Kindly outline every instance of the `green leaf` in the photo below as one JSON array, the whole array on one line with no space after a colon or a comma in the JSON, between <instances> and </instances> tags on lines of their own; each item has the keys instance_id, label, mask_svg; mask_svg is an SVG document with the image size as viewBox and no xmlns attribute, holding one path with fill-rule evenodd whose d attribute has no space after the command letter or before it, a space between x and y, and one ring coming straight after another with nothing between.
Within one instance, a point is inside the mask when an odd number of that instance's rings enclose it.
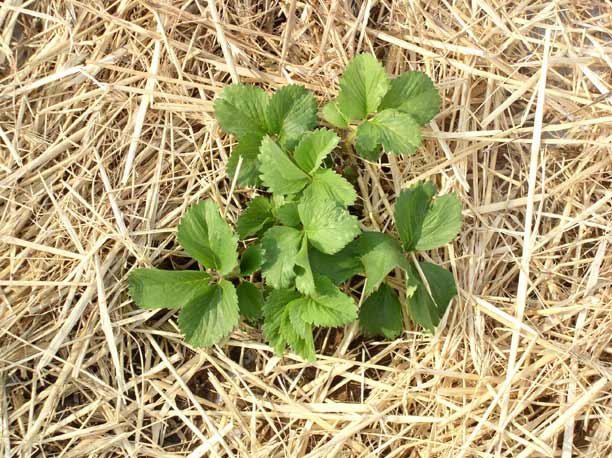
<instances>
[{"instance_id":1,"label":"green leaf","mask_svg":"<svg viewBox=\"0 0 612 458\"><path fill-rule=\"evenodd\" d=\"M452 193L441 196L435 199L429 209L424 219L421 234L415 248L418 250L426 250L438 248L445 245L451 241L459 234L462 223L462 210L460 201L456 194Z\"/></svg>"},{"instance_id":2,"label":"green leaf","mask_svg":"<svg viewBox=\"0 0 612 458\"><path fill-rule=\"evenodd\" d=\"M345 71L340 80L340 90L337 99L337 107L346 119L351 120L356 120L365 119L368 114L375 112L378 108L383 97L389 88L389 79L381 63L371 54L360 54L354 58L347 66Z\"/></svg>"},{"instance_id":3,"label":"green leaf","mask_svg":"<svg viewBox=\"0 0 612 458\"><path fill-rule=\"evenodd\" d=\"M423 191L424 191L430 201L436 194L437 190L435 184L432 182L425 181L427 182L423 182L421 187Z\"/></svg>"},{"instance_id":4,"label":"green leaf","mask_svg":"<svg viewBox=\"0 0 612 458\"><path fill-rule=\"evenodd\" d=\"M324 253L316 249L311 247L309 251L309 257L312 271L320 275L330 278L334 283L339 284L363 271L363 266L360 260L352 242L336 254L330 255Z\"/></svg>"},{"instance_id":5,"label":"green leaf","mask_svg":"<svg viewBox=\"0 0 612 458\"><path fill-rule=\"evenodd\" d=\"M456 285L453 276L451 272L435 264L427 262L420 262L419 264L429 284L433 298L437 306L440 318L444 315L449 304L452 299L457 293Z\"/></svg>"},{"instance_id":6,"label":"green leaf","mask_svg":"<svg viewBox=\"0 0 612 458\"><path fill-rule=\"evenodd\" d=\"M216 270L222 275L230 273L237 264L237 238L230 227L221 217L217 204L211 200L207 199L199 202L189 208L179 223L177 237L179 242L189 254L204 266Z\"/></svg>"},{"instance_id":7,"label":"green leaf","mask_svg":"<svg viewBox=\"0 0 612 458\"><path fill-rule=\"evenodd\" d=\"M322 115L325 120L332 125L338 128L347 128L349 123L349 122L338 108L338 103L335 101L327 103L322 110Z\"/></svg>"},{"instance_id":8,"label":"green leaf","mask_svg":"<svg viewBox=\"0 0 612 458\"><path fill-rule=\"evenodd\" d=\"M296 227L301 224L297 207L297 203L291 202L283 205L277 208L277 217L280 222L284 225L294 227Z\"/></svg>"},{"instance_id":9,"label":"green leaf","mask_svg":"<svg viewBox=\"0 0 612 458\"><path fill-rule=\"evenodd\" d=\"M411 115L421 126L430 121L439 111L441 99L439 94L433 82L425 73L416 71L411 71L402 74L391 81L390 89L386 94L381 102L380 109L394 108Z\"/></svg>"},{"instance_id":10,"label":"green leaf","mask_svg":"<svg viewBox=\"0 0 612 458\"><path fill-rule=\"evenodd\" d=\"M411 317L416 323L433 332L446 311L451 299L456 295L456 286L452 273L434 264L420 261L419 265L428 283L431 294L429 294L427 287L423 282L416 268L412 264L407 271L406 286L407 284L407 303L408 311Z\"/></svg>"},{"instance_id":11,"label":"green leaf","mask_svg":"<svg viewBox=\"0 0 612 458\"><path fill-rule=\"evenodd\" d=\"M268 128L270 133L278 134L279 143L284 147L292 150L298 140L303 133L315 127L317 108L316 101L313 95L302 86L296 85L289 85L281 88L273 94L268 107L267 114Z\"/></svg>"},{"instance_id":12,"label":"green leaf","mask_svg":"<svg viewBox=\"0 0 612 458\"><path fill-rule=\"evenodd\" d=\"M271 192L281 194L291 194L299 192L308 184L309 180L308 175L295 165L279 145L274 142L270 137L266 136L262 142L259 155L261 178L265 186L269 188Z\"/></svg>"},{"instance_id":13,"label":"green leaf","mask_svg":"<svg viewBox=\"0 0 612 458\"><path fill-rule=\"evenodd\" d=\"M426 329L433 332L439 320L436 306L421 280L417 271L414 267L410 266L406 274L406 304L408 312L412 321Z\"/></svg>"},{"instance_id":14,"label":"green leaf","mask_svg":"<svg viewBox=\"0 0 612 458\"><path fill-rule=\"evenodd\" d=\"M271 200L273 204L274 208L278 209L279 208L287 203L295 202L296 196L294 195L290 195L274 194L271 196Z\"/></svg>"},{"instance_id":15,"label":"green leaf","mask_svg":"<svg viewBox=\"0 0 612 458\"><path fill-rule=\"evenodd\" d=\"M287 343L288 343L295 353L310 361L314 361L316 357L312 332L312 325L304 321L300 315L300 299L296 299L287 305L283 313L280 325L280 333Z\"/></svg>"},{"instance_id":16,"label":"green leaf","mask_svg":"<svg viewBox=\"0 0 612 458\"><path fill-rule=\"evenodd\" d=\"M366 336L382 336L390 339L394 339L401 334L403 327L403 320L401 306L397 293L394 289L383 283L379 289L366 299L359 312L359 321L360 327Z\"/></svg>"},{"instance_id":17,"label":"green leaf","mask_svg":"<svg viewBox=\"0 0 612 458\"><path fill-rule=\"evenodd\" d=\"M297 165L306 173L311 174L320 167L323 160L338 144L340 139L333 131L322 128L307 133L303 135L295 149L294 155L294 159Z\"/></svg>"},{"instance_id":18,"label":"green leaf","mask_svg":"<svg viewBox=\"0 0 612 458\"><path fill-rule=\"evenodd\" d=\"M240 186L255 186L260 183L259 174L259 162L257 158L262 137L258 135L245 135L233 149L226 166L226 174L233 180L238 170L238 173L236 181ZM242 158L242 162L239 171L238 164L240 158Z\"/></svg>"},{"instance_id":19,"label":"green leaf","mask_svg":"<svg viewBox=\"0 0 612 458\"><path fill-rule=\"evenodd\" d=\"M455 194L449 194L436 198L431 204L431 200L435 192L435 185L429 183L419 183L408 189L402 191L395 204L395 224L406 250L427 250L441 247L455 238L459 232L462 224L461 203Z\"/></svg>"},{"instance_id":20,"label":"green leaf","mask_svg":"<svg viewBox=\"0 0 612 458\"><path fill-rule=\"evenodd\" d=\"M379 132L377 127L375 124L366 121L359 125L356 131L355 142L355 148L359 155L366 159L373 161L377 161L382 151L379 139Z\"/></svg>"},{"instance_id":21,"label":"green leaf","mask_svg":"<svg viewBox=\"0 0 612 458\"><path fill-rule=\"evenodd\" d=\"M429 185L425 183L418 183L410 188L402 190L395 203L394 214L395 224L405 249L408 251L414 250L421 236L424 221L429 208L431 197L427 188Z\"/></svg>"},{"instance_id":22,"label":"green leaf","mask_svg":"<svg viewBox=\"0 0 612 458\"><path fill-rule=\"evenodd\" d=\"M312 183L304 190L304 195L309 195L309 198L318 199L332 199L342 206L348 206L353 205L357 197L354 187L344 178L330 169L321 169L316 171L312 178Z\"/></svg>"},{"instance_id":23,"label":"green leaf","mask_svg":"<svg viewBox=\"0 0 612 458\"><path fill-rule=\"evenodd\" d=\"M238 298L234 286L226 280L221 280L218 284L213 285L192 298L189 303L185 305L180 314L178 320L179 327L185 336L185 340L190 344L197 347L207 347L217 343L230 333L239 320Z\"/></svg>"},{"instance_id":24,"label":"green leaf","mask_svg":"<svg viewBox=\"0 0 612 458\"><path fill-rule=\"evenodd\" d=\"M294 332L299 336L307 339L308 335L312 335L312 325L303 320L301 316L302 310L301 306L304 296L294 300L287 304L286 311L290 321L292 329L292 332Z\"/></svg>"},{"instance_id":25,"label":"green leaf","mask_svg":"<svg viewBox=\"0 0 612 458\"><path fill-rule=\"evenodd\" d=\"M131 271L128 277L129 294L137 306L148 309L157 308L166 308L179 309L189 302L193 296L207 289L210 277L206 272L189 270L179 271L162 270L154 268L140 268Z\"/></svg>"},{"instance_id":26,"label":"green leaf","mask_svg":"<svg viewBox=\"0 0 612 458\"><path fill-rule=\"evenodd\" d=\"M387 109L375 115L371 120L363 122L357 129L356 140L356 148L359 153L367 158L377 157L376 153L378 145L382 145L386 153L405 154L413 154L420 145L422 140L420 127L416 121L409 115L394 109Z\"/></svg>"},{"instance_id":27,"label":"green leaf","mask_svg":"<svg viewBox=\"0 0 612 458\"><path fill-rule=\"evenodd\" d=\"M240 261L240 274L243 276L247 276L251 275L257 271L261 267L263 263L263 255L262 250L260 244L254 244L245 249L241 256Z\"/></svg>"},{"instance_id":28,"label":"green leaf","mask_svg":"<svg viewBox=\"0 0 612 458\"><path fill-rule=\"evenodd\" d=\"M282 354L285 348L287 343L280 331L281 323L286 306L294 300L299 298L300 294L294 290L286 289L278 289L271 292L264 303L263 310L264 321L263 330L265 337L272 347L276 354Z\"/></svg>"},{"instance_id":29,"label":"green leaf","mask_svg":"<svg viewBox=\"0 0 612 458\"><path fill-rule=\"evenodd\" d=\"M316 291L312 294L301 299L300 307L301 311L301 318L312 325L332 327L341 326L350 323L356 319L357 312L355 303L351 298L340 291L328 278L316 275L315 277Z\"/></svg>"},{"instance_id":30,"label":"green leaf","mask_svg":"<svg viewBox=\"0 0 612 458\"><path fill-rule=\"evenodd\" d=\"M261 137L267 133L266 113L270 99L263 89L251 85L233 84L225 87L221 94L217 97L214 103L214 110L216 118L223 130L235 136L240 140L248 135L253 135Z\"/></svg>"},{"instance_id":31,"label":"green leaf","mask_svg":"<svg viewBox=\"0 0 612 458\"><path fill-rule=\"evenodd\" d=\"M276 289L285 288L290 285L295 276L294 268L302 237L302 233L294 228L282 226L275 226L268 230L264 235L262 239L262 247L264 251L264 263L262 267L262 275L265 279L267 283Z\"/></svg>"},{"instance_id":32,"label":"green leaf","mask_svg":"<svg viewBox=\"0 0 612 458\"><path fill-rule=\"evenodd\" d=\"M383 281L392 270L397 267L405 267L406 261L403 255L403 251L398 241L383 233L377 232L364 232L361 236L355 243L356 248L360 255L360 258L364 268L366 279L366 283L364 289L364 294L369 295L372 291L376 290Z\"/></svg>"},{"instance_id":33,"label":"green leaf","mask_svg":"<svg viewBox=\"0 0 612 458\"><path fill-rule=\"evenodd\" d=\"M304 229L305 234L314 247L327 254L333 254L339 251L360 233L360 228L357 218L349 213L343 208L338 206L335 202L316 196L304 195L297 207Z\"/></svg>"},{"instance_id":34,"label":"green leaf","mask_svg":"<svg viewBox=\"0 0 612 458\"><path fill-rule=\"evenodd\" d=\"M249 204L246 210L244 210L238 219L237 224L237 231L240 239L245 239L264 230L273 224L274 220L274 216L271 202L268 198L259 196L252 199Z\"/></svg>"},{"instance_id":35,"label":"green leaf","mask_svg":"<svg viewBox=\"0 0 612 458\"><path fill-rule=\"evenodd\" d=\"M304 294L312 294L315 289L315 285L313 275L310 264L309 255L308 240L304 237L302 240L300 250L297 255L295 261L296 280L295 281L296 289Z\"/></svg>"},{"instance_id":36,"label":"green leaf","mask_svg":"<svg viewBox=\"0 0 612 458\"><path fill-rule=\"evenodd\" d=\"M255 322L261 319L264 300L261 291L253 283L247 282L242 282L236 289L240 313L250 321Z\"/></svg>"}]
</instances>

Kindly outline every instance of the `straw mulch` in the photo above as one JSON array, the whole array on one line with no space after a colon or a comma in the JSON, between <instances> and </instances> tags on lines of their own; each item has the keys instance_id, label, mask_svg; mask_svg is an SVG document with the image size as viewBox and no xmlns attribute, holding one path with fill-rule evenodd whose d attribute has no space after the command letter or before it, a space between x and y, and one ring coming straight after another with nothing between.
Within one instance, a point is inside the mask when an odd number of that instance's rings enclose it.
<instances>
[{"instance_id":1,"label":"straw mulch","mask_svg":"<svg viewBox=\"0 0 612 458\"><path fill-rule=\"evenodd\" d=\"M0 6L0 445L1 457L526 457L530 456L603 457L612 455L612 152L612 6L606 1L395 0L288 2L247 0L215 3L204 0L5 0ZM220 131L210 111L215 95L231 81L254 82L269 90L294 81L315 91L321 102L333 96L347 59L359 52L375 52L391 74L418 68L433 76L443 96L443 110L426 130L424 145L414 157L384 157L380 163L361 163L359 183L365 228L387 228L396 192L420 179L434 179L444 191L457 191L464 205L465 228L453 245L429 255L454 271L460 292L434 337L413 326L396 341L365 340L353 326L317 334L318 361L311 365L290 354L278 359L264 342L260 330L243 325L222 345L209 350L192 349L181 340L174 312L137 310L126 295L126 275L134 266L187 267L189 262L175 240L176 222L192 202L209 196L219 201L233 222L254 190L232 188L224 167L234 141Z\"/></svg>"}]
</instances>

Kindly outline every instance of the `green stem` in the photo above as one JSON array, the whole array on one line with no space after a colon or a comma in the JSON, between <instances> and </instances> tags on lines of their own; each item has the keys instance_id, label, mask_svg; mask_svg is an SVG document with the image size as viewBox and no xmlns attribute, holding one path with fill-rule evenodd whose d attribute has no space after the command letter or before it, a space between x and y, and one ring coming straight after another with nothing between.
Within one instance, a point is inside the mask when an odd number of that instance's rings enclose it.
<instances>
[{"instance_id":1,"label":"green stem","mask_svg":"<svg viewBox=\"0 0 612 458\"><path fill-rule=\"evenodd\" d=\"M352 126L349 126L349 130L350 128L351 130L344 143L348 150L349 147L352 148L354 144L354 142L356 135L357 130L356 128L352 128Z\"/></svg>"}]
</instances>

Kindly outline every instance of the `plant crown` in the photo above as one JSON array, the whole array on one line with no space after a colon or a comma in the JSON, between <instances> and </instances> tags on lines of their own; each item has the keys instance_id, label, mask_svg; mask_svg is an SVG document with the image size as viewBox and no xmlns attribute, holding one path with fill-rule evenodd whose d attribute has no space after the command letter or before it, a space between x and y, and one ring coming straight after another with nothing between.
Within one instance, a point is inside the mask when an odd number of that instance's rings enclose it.
<instances>
[{"instance_id":1,"label":"plant crown","mask_svg":"<svg viewBox=\"0 0 612 458\"><path fill-rule=\"evenodd\" d=\"M287 85L270 96L256 85L229 84L215 101L214 112L220 127L238 140L227 163L227 173L241 185L261 189L237 220L235 232L221 215L218 205L211 199L198 202L186 211L178 227L177 239L187 253L207 270L170 271L151 268L134 269L129 276L129 293L138 307L180 309L178 324L189 345L208 347L227 337L242 317L253 325L263 322L263 334L277 353L282 354L287 346L307 360L315 359L314 327L340 327L358 319L363 334L394 339L404 330L403 305L412 321L433 332L457 291L452 273L435 264L418 260L415 252L443 247L458 235L462 222L460 201L454 193L437 196L435 185L424 181L400 192L395 201L394 221L399 240L386 233L363 230L354 214L357 195L350 181L351 167L344 168L344 176L327 167L342 141L335 128L343 135L342 147L347 154L355 151L366 160L377 160L381 153L413 154L421 143L421 128L439 111L440 97L433 83L423 72L410 71L390 80L373 54L362 54L352 59L341 78L338 97L324 106L321 114L328 127L317 128L317 105L314 96L301 85ZM406 281L403 296L384 279L398 267ZM362 284L359 308L349 290Z\"/></svg>"}]
</instances>

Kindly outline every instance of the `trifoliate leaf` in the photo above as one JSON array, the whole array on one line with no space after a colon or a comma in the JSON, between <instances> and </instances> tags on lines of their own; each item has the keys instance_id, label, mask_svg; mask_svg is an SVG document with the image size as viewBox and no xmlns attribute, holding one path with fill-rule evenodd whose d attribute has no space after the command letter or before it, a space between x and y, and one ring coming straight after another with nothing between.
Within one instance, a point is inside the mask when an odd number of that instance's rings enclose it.
<instances>
[{"instance_id":1,"label":"trifoliate leaf","mask_svg":"<svg viewBox=\"0 0 612 458\"><path fill-rule=\"evenodd\" d=\"M435 328L444 314L451 300L456 294L456 286L452 273L434 264L420 261L419 265L427 281L431 295L429 294L428 289L421 279L420 275L415 267L411 264L407 272L406 284L407 288L407 305L410 316L416 323L433 332Z\"/></svg>"},{"instance_id":2,"label":"trifoliate leaf","mask_svg":"<svg viewBox=\"0 0 612 458\"><path fill-rule=\"evenodd\" d=\"M391 81L390 89L386 94L381 102L380 109L395 108L403 112L411 115L421 126L428 122L438 113L441 99L439 94L433 82L425 73L416 71L411 71L402 74Z\"/></svg>"},{"instance_id":3,"label":"trifoliate leaf","mask_svg":"<svg viewBox=\"0 0 612 458\"><path fill-rule=\"evenodd\" d=\"M185 336L185 340L190 344L197 347L207 347L217 343L230 333L239 320L239 313L238 300L235 288L231 283L222 279L218 284L212 285L201 293L193 297L180 313L178 320L179 327Z\"/></svg>"},{"instance_id":4,"label":"trifoliate leaf","mask_svg":"<svg viewBox=\"0 0 612 458\"><path fill-rule=\"evenodd\" d=\"M323 107L322 111L322 115L325 120L332 125L339 128L344 128L348 127L349 122L343 114L339 110L336 100L328 103Z\"/></svg>"},{"instance_id":5,"label":"trifoliate leaf","mask_svg":"<svg viewBox=\"0 0 612 458\"><path fill-rule=\"evenodd\" d=\"M251 85L233 84L225 87L223 91L216 99L214 103L214 110L216 118L223 130L234 135L240 140L248 135L258 136L260 138L267 133L266 112L268 108L269 98L263 89Z\"/></svg>"},{"instance_id":6,"label":"trifoliate leaf","mask_svg":"<svg viewBox=\"0 0 612 458\"><path fill-rule=\"evenodd\" d=\"M294 154L294 159L297 165L306 173L311 174L320 167L323 160L338 144L340 139L333 131L322 128L307 133L303 135L295 149Z\"/></svg>"},{"instance_id":7,"label":"trifoliate leaf","mask_svg":"<svg viewBox=\"0 0 612 458\"><path fill-rule=\"evenodd\" d=\"M347 210L339 206L333 201L315 196L304 195L297 207L304 229L304 233L313 246L323 252L329 254L333 254L339 251L358 235L360 231L359 223L356 217L349 214Z\"/></svg>"},{"instance_id":8,"label":"trifoliate leaf","mask_svg":"<svg viewBox=\"0 0 612 458\"><path fill-rule=\"evenodd\" d=\"M276 289L285 288L290 285L295 276L294 268L302 237L302 233L294 228L282 226L277 226L269 229L264 235L262 239L262 247L264 251L264 263L262 267L262 275L270 286Z\"/></svg>"},{"instance_id":9,"label":"trifoliate leaf","mask_svg":"<svg viewBox=\"0 0 612 458\"><path fill-rule=\"evenodd\" d=\"M337 288L328 278L317 275L315 277L316 291L312 294L304 298L300 306L301 312L301 319L316 326L324 326L331 327L342 326L355 320L357 314L356 305L352 299Z\"/></svg>"},{"instance_id":10,"label":"trifoliate leaf","mask_svg":"<svg viewBox=\"0 0 612 458\"><path fill-rule=\"evenodd\" d=\"M363 271L363 266L357 252L353 244L356 242L352 242L336 254L330 255L324 253L316 249L311 247L309 251L309 257L312 271L320 275L330 278L334 283L339 284L345 281Z\"/></svg>"},{"instance_id":11,"label":"trifoliate leaf","mask_svg":"<svg viewBox=\"0 0 612 458\"><path fill-rule=\"evenodd\" d=\"M339 94L336 100L338 109L347 120L356 120L365 119L368 114L375 112L378 108L383 97L389 88L389 79L381 63L371 54L360 54L354 58L347 66L340 80L340 89Z\"/></svg>"},{"instance_id":12,"label":"trifoliate leaf","mask_svg":"<svg viewBox=\"0 0 612 458\"><path fill-rule=\"evenodd\" d=\"M236 289L240 313L249 320L255 322L259 320L262 316L262 310L264 301L261 291L253 283L247 282L242 282Z\"/></svg>"},{"instance_id":13,"label":"trifoliate leaf","mask_svg":"<svg viewBox=\"0 0 612 458\"><path fill-rule=\"evenodd\" d=\"M262 250L260 244L254 244L245 249L241 256L240 261L240 274L243 276L247 276L251 275L255 272L262 266L263 262L263 255Z\"/></svg>"},{"instance_id":14,"label":"trifoliate leaf","mask_svg":"<svg viewBox=\"0 0 612 458\"><path fill-rule=\"evenodd\" d=\"M221 216L217 204L211 200L204 200L190 207L181 220L178 227L177 239L190 256L194 258L204 266L218 271L220 275L225 275L231 272L237 263L237 238L230 227Z\"/></svg>"},{"instance_id":15,"label":"trifoliate leaf","mask_svg":"<svg viewBox=\"0 0 612 458\"><path fill-rule=\"evenodd\" d=\"M413 154L422 142L420 127L416 121L409 115L394 109L387 109L377 114L370 120L364 122L357 128L356 141L356 149L360 154L369 159L375 156L379 145L382 145L386 153L405 154Z\"/></svg>"},{"instance_id":16,"label":"trifoliate leaf","mask_svg":"<svg viewBox=\"0 0 612 458\"><path fill-rule=\"evenodd\" d=\"M279 194L290 194L297 193L309 183L309 176L291 161L291 160L278 144L273 141L270 137L266 136L262 142L259 156L261 179L265 186L269 188L271 192Z\"/></svg>"},{"instance_id":17,"label":"trifoliate leaf","mask_svg":"<svg viewBox=\"0 0 612 458\"><path fill-rule=\"evenodd\" d=\"M364 232L358 240L354 242L364 268L366 279L366 283L364 289L364 294L369 295L372 291L376 290L390 272L397 267L403 267L407 264L403 255L403 251L398 241L383 233L375 232Z\"/></svg>"},{"instance_id":18,"label":"trifoliate leaf","mask_svg":"<svg viewBox=\"0 0 612 458\"><path fill-rule=\"evenodd\" d=\"M300 251L298 253L295 260L295 267L294 269L296 273L295 285L297 290L304 294L311 294L315 291L315 286L309 258L309 253L308 240L304 237L301 243Z\"/></svg>"},{"instance_id":19,"label":"trifoliate leaf","mask_svg":"<svg viewBox=\"0 0 612 458\"><path fill-rule=\"evenodd\" d=\"M394 339L401 334L403 327L403 319L401 307L397 292L386 284L382 284L379 289L366 299L362 305L359 314L359 326L366 336L382 336L390 339Z\"/></svg>"},{"instance_id":20,"label":"trifoliate leaf","mask_svg":"<svg viewBox=\"0 0 612 458\"><path fill-rule=\"evenodd\" d=\"M302 86L296 85L289 85L281 88L273 94L269 104L267 112L268 128L270 133L277 134L279 142L282 146L289 149L293 149L298 140L303 133L313 128L316 124L317 105L314 96Z\"/></svg>"},{"instance_id":21,"label":"trifoliate leaf","mask_svg":"<svg viewBox=\"0 0 612 458\"><path fill-rule=\"evenodd\" d=\"M131 271L128 278L129 294L137 306L150 309L155 308L168 308L179 309L183 307L196 295L207 289L210 277L206 272L189 270L179 271L162 270L154 268L140 268Z\"/></svg>"},{"instance_id":22,"label":"trifoliate leaf","mask_svg":"<svg viewBox=\"0 0 612 458\"><path fill-rule=\"evenodd\" d=\"M454 239L458 234L461 228L462 220L462 210L460 201L456 194L452 193L441 196L435 199L429 209L424 219L421 234L415 248L418 250L426 250L438 248L445 245Z\"/></svg>"},{"instance_id":23,"label":"trifoliate leaf","mask_svg":"<svg viewBox=\"0 0 612 458\"><path fill-rule=\"evenodd\" d=\"M280 332L281 321L287 305L294 300L300 298L300 294L296 291L288 289L278 289L271 292L264 303L263 310L264 321L263 330L267 340L277 354L282 354L286 346L286 342Z\"/></svg>"},{"instance_id":24,"label":"trifoliate leaf","mask_svg":"<svg viewBox=\"0 0 612 458\"><path fill-rule=\"evenodd\" d=\"M271 202L268 198L259 196L252 199L247 208L242 213L238 219L237 224L237 231L240 239L246 239L247 237L255 235L273 224L274 220L274 216Z\"/></svg>"},{"instance_id":25,"label":"trifoliate leaf","mask_svg":"<svg viewBox=\"0 0 612 458\"><path fill-rule=\"evenodd\" d=\"M238 172L236 182L242 186L254 186L260 183L259 174L259 162L257 158L262 137L258 135L247 135L240 140L231 153L226 166L226 173L232 181ZM238 164L241 157L242 162L238 171Z\"/></svg>"},{"instance_id":26,"label":"trifoliate leaf","mask_svg":"<svg viewBox=\"0 0 612 458\"><path fill-rule=\"evenodd\" d=\"M410 188L402 190L395 204L394 214L395 224L405 249L408 251L414 250L421 236L424 221L430 205L431 198L427 189L430 185L423 183L418 183Z\"/></svg>"},{"instance_id":27,"label":"trifoliate leaf","mask_svg":"<svg viewBox=\"0 0 612 458\"><path fill-rule=\"evenodd\" d=\"M330 169L320 169L314 173L311 184L304 190L304 195L314 199L332 199L342 206L348 206L353 205L357 197L354 187L344 178Z\"/></svg>"},{"instance_id":28,"label":"trifoliate leaf","mask_svg":"<svg viewBox=\"0 0 612 458\"><path fill-rule=\"evenodd\" d=\"M297 203L291 202L283 205L277 208L277 218L282 224L286 226L297 227L300 223L299 214L297 208Z\"/></svg>"}]
</instances>

